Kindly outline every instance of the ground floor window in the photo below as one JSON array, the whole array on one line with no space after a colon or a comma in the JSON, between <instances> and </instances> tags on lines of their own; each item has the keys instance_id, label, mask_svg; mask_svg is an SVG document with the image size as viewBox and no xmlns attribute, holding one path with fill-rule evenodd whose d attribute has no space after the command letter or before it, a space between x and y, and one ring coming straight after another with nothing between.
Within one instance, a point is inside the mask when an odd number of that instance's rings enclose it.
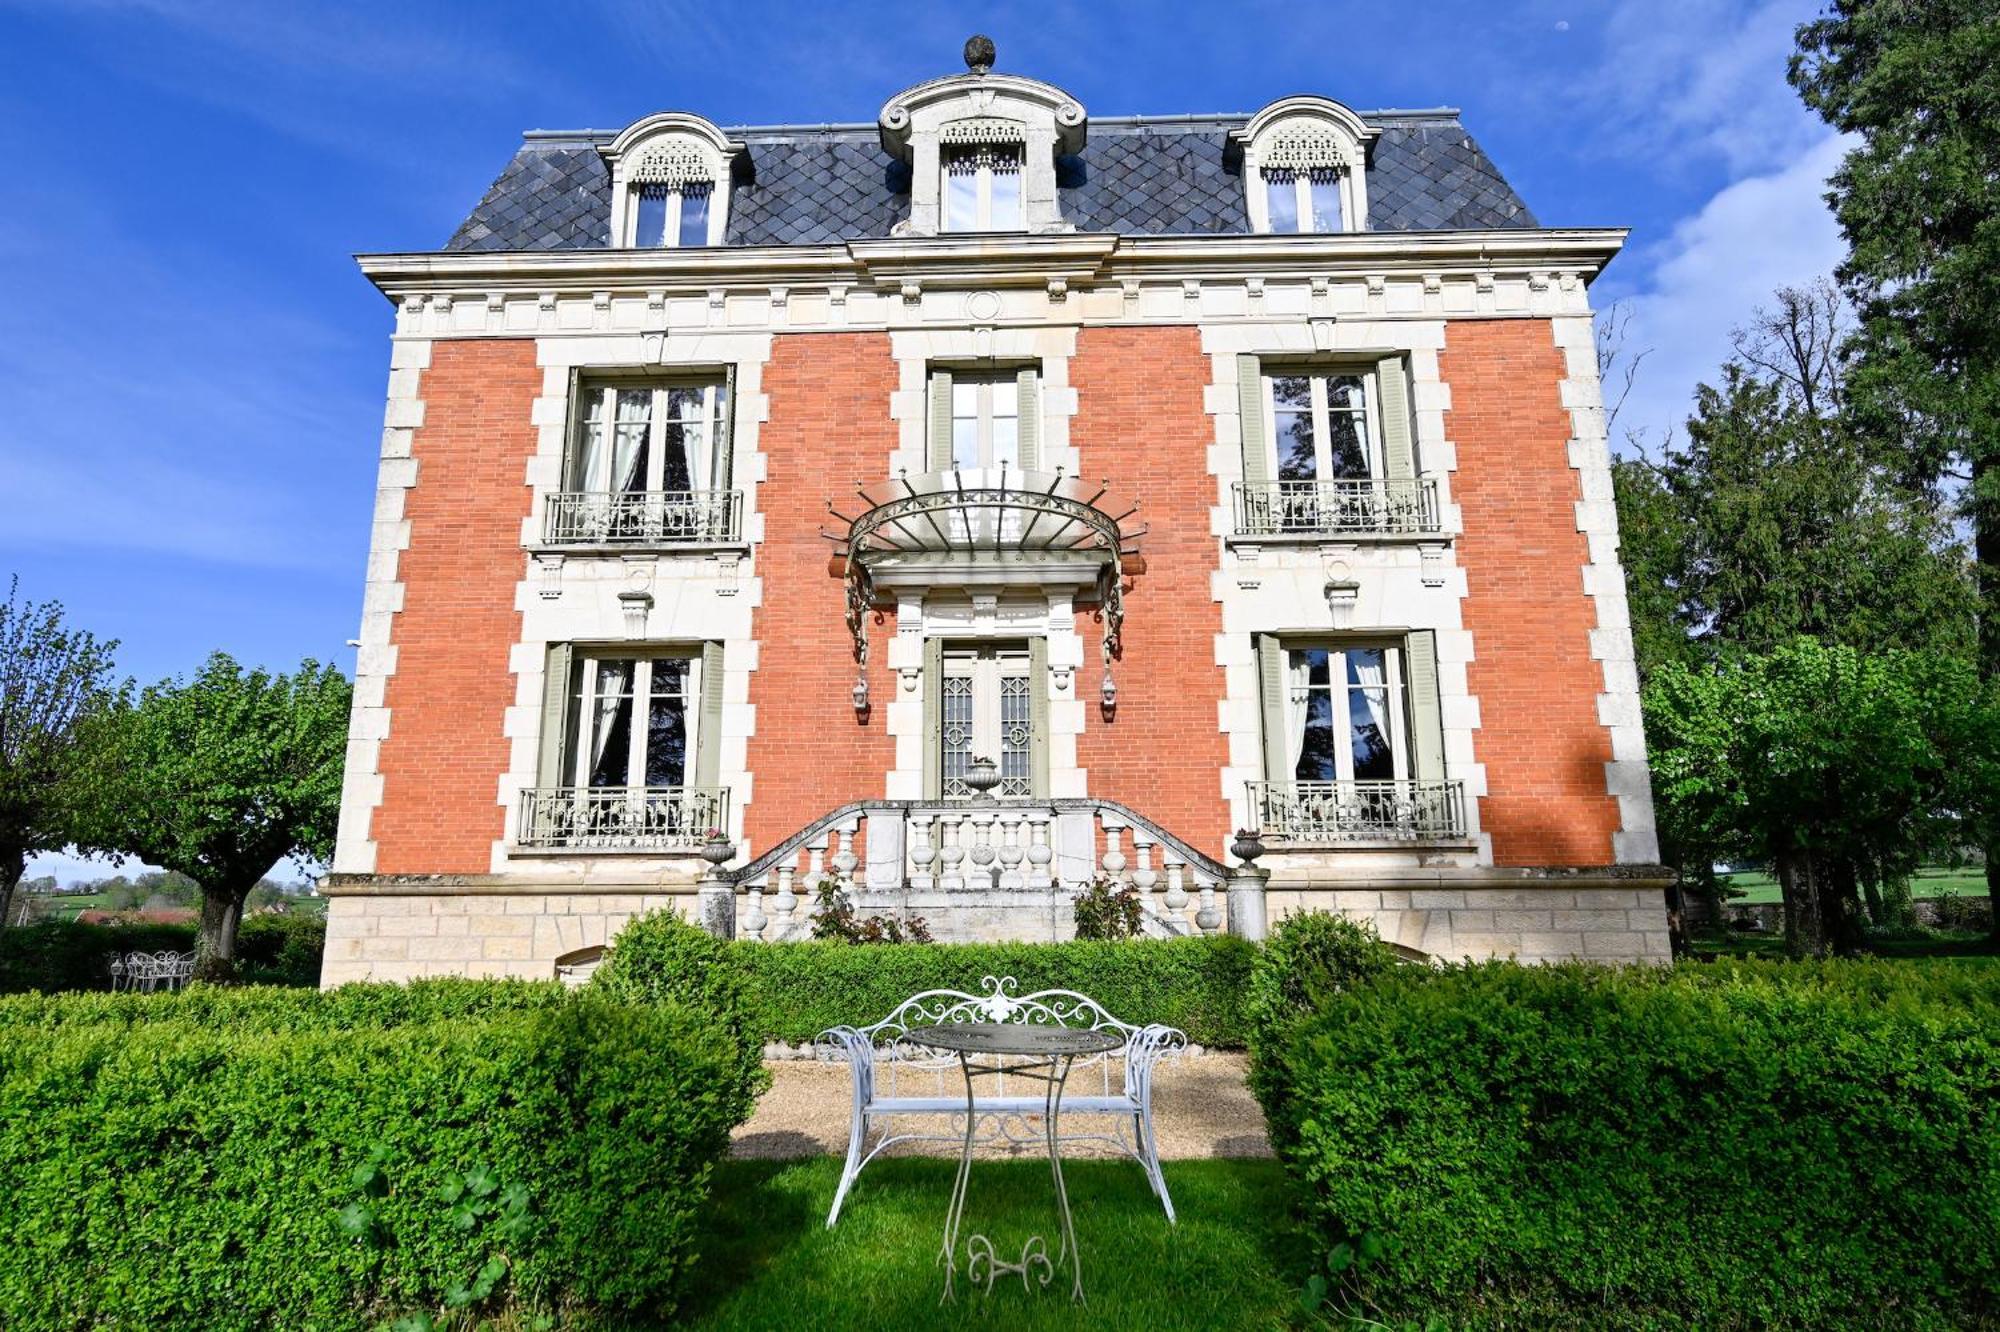
<instances>
[{"instance_id":1,"label":"ground floor window","mask_svg":"<svg viewBox=\"0 0 2000 1332\"><path fill-rule=\"evenodd\" d=\"M569 783L577 787L669 787L685 785L689 781L690 757L694 752L700 661L686 656L585 655L579 654L573 673L568 721Z\"/></svg>"},{"instance_id":2,"label":"ground floor window","mask_svg":"<svg viewBox=\"0 0 2000 1332\"><path fill-rule=\"evenodd\" d=\"M1360 646L1337 648L1312 646L1286 649L1286 731L1291 779L1302 781L1395 780L1411 776L1401 648L1390 646Z\"/></svg>"}]
</instances>

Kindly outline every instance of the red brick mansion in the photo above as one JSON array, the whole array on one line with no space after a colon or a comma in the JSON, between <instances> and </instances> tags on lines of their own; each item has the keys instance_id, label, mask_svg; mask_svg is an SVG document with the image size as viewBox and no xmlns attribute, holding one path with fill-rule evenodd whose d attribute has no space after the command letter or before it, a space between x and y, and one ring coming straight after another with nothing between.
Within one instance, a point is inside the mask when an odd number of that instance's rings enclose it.
<instances>
[{"instance_id":1,"label":"red brick mansion","mask_svg":"<svg viewBox=\"0 0 2000 1332\"><path fill-rule=\"evenodd\" d=\"M836 879L860 910L922 914L940 939L1065 936L1073 893L1097 876L1137 888L1148 933L1261 932L1276 915L1316 906L1367 916L1396 944L1433 956L1664 958L1668 942L1587 292L1625 233L1541 226L1450 111L1356 111L1326 96L1288 96L1250 115L1094 118L1064 89L988 67L975 51L968 70L895 93L865 125L719 127L689 111L655 114L617 131L533 132L442 250L364 256L362 270L397 308L339 846L331 875L326 981L442 974L579 975L630 915L663 906L766 942L806 935L817 884Z\"/></svg>"}]
</instances>

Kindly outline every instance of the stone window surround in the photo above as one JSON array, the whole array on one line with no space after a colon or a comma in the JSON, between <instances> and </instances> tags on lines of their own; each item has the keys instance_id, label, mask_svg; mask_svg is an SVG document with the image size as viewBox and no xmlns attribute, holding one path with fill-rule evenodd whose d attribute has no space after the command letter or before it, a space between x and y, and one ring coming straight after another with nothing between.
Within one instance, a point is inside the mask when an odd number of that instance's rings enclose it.
<instances>
[{"instance_id":1,"label":"stone window surround","mask_svg":"<svg viewBox=\"0 0 2000 1332\"><path fill-rule=\"evenodd\" d=\"M1269 206L1263 171L1266 167L1296 171L1337 170L1344 232L1366 231L1368 202L1365 165L1370 146L1381 130L1368 126L1342 103L1323 97L1304 95L1280 99L1257 112L1242 129L1231 132L1230 138L1242 153L1242 174L1252 232L1270 234Z\"/></svg>"},{"instance_id":2,"label":"stone window surround","mask_svg":"<svg viewBox=\"0 0 2000 1332\"><path fill-rule=\"evenodd\" d=\"M1085 143L1087 118L1083 106L1060 88L1021 76L992 73L949 76L920 84L889 99L877 119L882 148L911 168L911 212L908 220L898 225L897 235L930 236L942 235L945 146L1020 144L1022 151L1022 229L1032 234L1072 230L1061 218L1056 183L1055 158L1079 152Z\"/></svg>"},{"instance_id":3,"label":"stone window surround","mask_svg":"<svg viewBox=\"0 0 2000 1332\"><path fill-rule=\"evenodd\" d=\"M689 113L661 112L636 121L600 150L612 174L611 244L615 248L637 248L638 193L641 185L681 186L690 183L706 183L710 186L707 245L719 245L726 233L732 171L745 150L744 144L727 139L713 123ZM672 248L679 242L672 240L665 248Z\"/></svg>"}]
</instances>

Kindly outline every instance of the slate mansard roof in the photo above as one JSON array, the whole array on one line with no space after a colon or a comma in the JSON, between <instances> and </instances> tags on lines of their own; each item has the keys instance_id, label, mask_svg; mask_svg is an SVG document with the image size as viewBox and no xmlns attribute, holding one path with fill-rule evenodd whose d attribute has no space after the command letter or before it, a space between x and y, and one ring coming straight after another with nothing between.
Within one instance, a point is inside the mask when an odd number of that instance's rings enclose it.
<instances>
[{"instance_id":1,"label":"slate mansard roof","mask_svg":"<svg viewBox=\"0 0 2000 1332\"><path fill-rule=\"evenodd\" d=\"M1062 217L1079 231L1145 235L1247 234L1250 230L1240 169L1225 153L1229 131L1241 128L1248 116L1093 119L1084 151L1057 163ZM909 212L908 170L882 151L874 125L727 128L726 135L747 144L748 170L733 183L725 244L746 246L823 244L886 236ZM1381 129L1367 165L1370 231L1534 228L1537 220L1450 110L1361 113L1363 120ZM585 250L609 247L610 174L598 147L615 137L610 131L533 132L444 249L464 252Z\"/></svg>"}]
</instances>

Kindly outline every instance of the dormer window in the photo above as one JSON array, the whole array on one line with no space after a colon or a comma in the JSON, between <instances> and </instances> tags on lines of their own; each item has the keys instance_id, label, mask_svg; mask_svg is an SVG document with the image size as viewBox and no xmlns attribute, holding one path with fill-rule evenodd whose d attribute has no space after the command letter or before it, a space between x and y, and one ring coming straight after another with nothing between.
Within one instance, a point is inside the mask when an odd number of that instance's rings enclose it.
<instances>
[{"instance_id":1,"label":"dormer window","mask_svg":"<svg viewBox=\"0 0 2000 1332\"><path fill-rule=\"evenodd\" d=\"M1345 230L1340 185L1340 172L1330 166L1301 171L1289 168L1266 169L1261 173L1265 188L1269 231L1273 233L1333 233Z\"/></svg>"},{"instance_id":2,"label":"dormer window","mask_svg":"<svg viewBox=\"0 0 2000 1332\"><path fill-rule=\"evenodd\" d=\"M636 218L633 245L638 248L667 247L697 247L709 244L712 183L705 181L689 181L678 184L644 184L637 186Z\"/></svg>"},{"instance_id":3,"label":"dormer window","mask_svg":"<svg viewBox=\"0 0 2000 1332\"><path fill-rule=\"evenodd\" d=\"M953 145L944 150L944 231L1007 231L1023 229L1022 185L1023 161L1020 145Z\"/></svg>"},{"instance_id":4,"label":"dormer window","mask_svg":"<svg viewBox=\"0 0 2000 1332\"><path fill-rule=\"evenodd\" d=\"M967 232L1022 232L1041 235L1072 230L1061 215L1056 166L1058 158L1083 151L1087 119L1083 107L1057 87L992 70L990 46L968 52L968 73L926 81L890 99L877 118L882 148L910 169L909 217L895 226L895 236L923 236Z\"/></svg>"},{"instance_id":5,"label":"dormer window","mask_svg":"<svg viewBox=\"0 0 2000 1332\"><path fill-rule=\"evenodd\" d=\"M1367 145L1379 134L1338 102L1316 97L1291 97L1265 108L1232 136L1241 151L1248 209L1253 231L1271 234L1325 234L1364 229L1367 212L1366 175Z\"/></svg>"},{"instance_id":6,"label":"dormer window","mask_svg":"<svg viewBox=\"0 0 2000 1332\"><path fill-rule=\"evenodd\" d=\"M731 171L744 146L728 140L706 119L679 113L662 113L637 122L601 151L611 166L613 210L611 228L613 245L634 248L682 248L720 245L725 234Z\"/></svg>"}]
</instances>

